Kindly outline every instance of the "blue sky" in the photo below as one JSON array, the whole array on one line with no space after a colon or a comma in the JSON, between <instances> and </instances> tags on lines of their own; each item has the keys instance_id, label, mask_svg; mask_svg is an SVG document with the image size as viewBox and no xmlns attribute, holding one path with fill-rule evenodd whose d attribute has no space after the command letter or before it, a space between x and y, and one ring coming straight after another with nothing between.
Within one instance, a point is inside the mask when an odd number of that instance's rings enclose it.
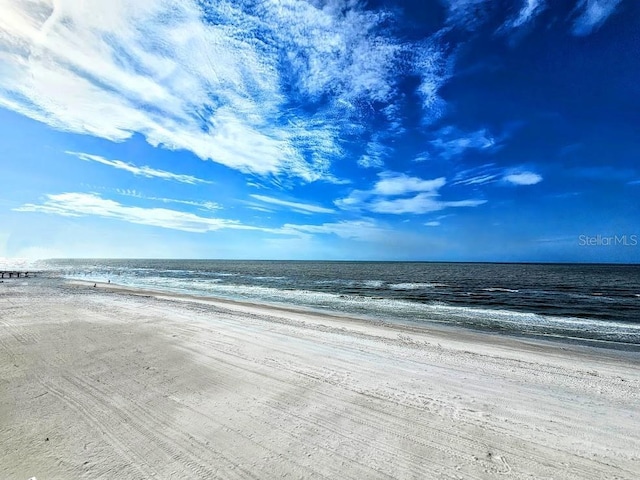
<instances>
[{"instance_id":1,"label":"blue sky","mask_svg":"<svg viewBox=\"0 0 640 480\"><path fill-rule=\"evenodd\" d=\"M0 257L135 257L493 261L640 262L640 3L632 0L518 0L326 1L86 0L6 0L0 4Z\"/></svg>"}]
</instances>

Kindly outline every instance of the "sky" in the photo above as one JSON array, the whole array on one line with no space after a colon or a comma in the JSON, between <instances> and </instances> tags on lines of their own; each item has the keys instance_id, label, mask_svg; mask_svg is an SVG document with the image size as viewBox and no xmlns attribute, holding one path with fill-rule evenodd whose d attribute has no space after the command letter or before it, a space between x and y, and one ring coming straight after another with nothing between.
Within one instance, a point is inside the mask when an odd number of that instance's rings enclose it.
<instances>
[{"instance_id":1,"label":"sky","mask_svg":"<svg viewBox=\"0 0 640 480\"><path fill-rule=\"evenodd\" d=\"M476 261L519 262L640 262L640 2L633 0L325 0L109 0L0 0L0 258L41 258L64 257Z\"/></svg>"}]
</instances>

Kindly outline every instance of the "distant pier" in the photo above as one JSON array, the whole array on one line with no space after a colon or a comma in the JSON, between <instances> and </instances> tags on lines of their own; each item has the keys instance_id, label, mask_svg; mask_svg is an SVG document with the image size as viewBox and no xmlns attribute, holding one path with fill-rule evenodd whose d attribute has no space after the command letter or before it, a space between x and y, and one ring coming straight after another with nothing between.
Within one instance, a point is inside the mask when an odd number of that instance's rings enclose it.
<instances>
[{"instance_id":1,"label":"distant pier","mask_svg":"<svg viewBox=\"0 0 640 480\"><path fill-rule=\"evenodd\" d=\"M5 278L11 278L15 277L17 278L21 278L21 276L25 278L29 278L30 275L34 277L34 272L24 271L9 270L3 271L0 270L0 278L4 279Z\"/></svg>"}]
</instances>

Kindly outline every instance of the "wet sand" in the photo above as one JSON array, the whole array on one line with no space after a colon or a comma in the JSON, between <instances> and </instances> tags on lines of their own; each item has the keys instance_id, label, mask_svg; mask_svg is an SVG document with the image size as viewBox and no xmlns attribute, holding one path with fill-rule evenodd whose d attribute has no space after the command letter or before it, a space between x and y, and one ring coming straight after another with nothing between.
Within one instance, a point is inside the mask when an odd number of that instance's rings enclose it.
<instances>
[{"instance_id":1,"label":"wet sand","mask_svg":"<svg viewBox=\"0 0 640 480\"><path fill-rule=\"evenodd\" d=\"M483 334L455 329L409 328L296 310L126 289L114 285L68 284L58 280L20 278L0 285L0 478L22 479L117 478L354 478L492 478L639 479L640 475L640 354Z\"/></svg>"}]
</instances>

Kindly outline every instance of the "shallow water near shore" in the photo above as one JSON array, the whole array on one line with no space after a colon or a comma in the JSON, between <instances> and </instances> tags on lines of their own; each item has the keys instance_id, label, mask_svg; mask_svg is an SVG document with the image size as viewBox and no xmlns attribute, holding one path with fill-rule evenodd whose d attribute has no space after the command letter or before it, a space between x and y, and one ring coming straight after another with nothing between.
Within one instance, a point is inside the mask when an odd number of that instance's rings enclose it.
<instances>
[{"instance_id":1,"label":"shallow water near shore","mask_svg":"<svg viewBox=\"0 0 640 480\"><path fill-rule=\"evenodd\" d=\"M255 302L272 303L359 315L391 321L423 324L435 322L488 331L594 343L615 348L628 348L640 345L640 265L506 264L421 263L417 262L328 262L174 260L94 260L51 260L39 263L38 267L66 278L113 282L121 285Z\"/></svg>"}]
</instances>

